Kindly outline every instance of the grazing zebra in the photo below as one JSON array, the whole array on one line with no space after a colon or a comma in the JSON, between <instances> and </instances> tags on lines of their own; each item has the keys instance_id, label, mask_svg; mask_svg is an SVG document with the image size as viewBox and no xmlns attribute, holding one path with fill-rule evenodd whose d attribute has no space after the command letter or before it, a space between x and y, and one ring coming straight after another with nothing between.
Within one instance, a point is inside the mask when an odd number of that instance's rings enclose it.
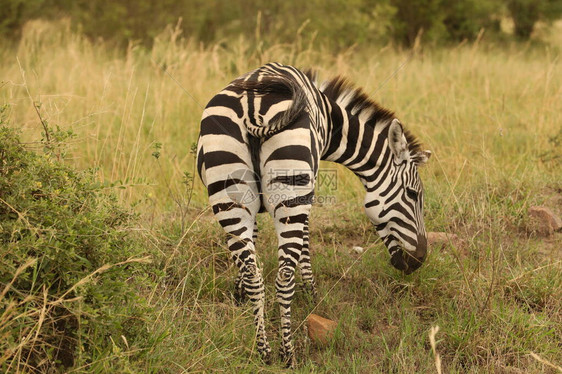
<instances>
[{"instance_id":1,"label":"grazing zebra","mask_svg":"<svg viewBox=\"0 0 562 374\"><path fill-rule=\"evenodd\" d=\"M308 221L320 159L343 164L359 177L366 189L365 210L390 253L392 265L406 273L416 270L425 259L427 244L423 216L423 190L417 168L429 159L431 152L421 151L419 142L404 129L393 113L370 100L364 92L337 78L316 86L312 72L304 73L291 66L270 63L235 80L210 100L203 114L197 154L198 173L208 189L209 202L217 219L228 235L227 243L232 257L239 270L235 285L237 297L248 297L252 303L257 333L257 349L267 362L271 351L264 327L264 283L255 253L256 213L267 210L273 218L278 238L278 271L276 279L276 298L280 306L282 344L281 349L282 358L289 367L295 364L291 334L291 307L295 285L295 269L299 266L305 286L315 293L309 253Z\"/></svg>"}]
</instances>

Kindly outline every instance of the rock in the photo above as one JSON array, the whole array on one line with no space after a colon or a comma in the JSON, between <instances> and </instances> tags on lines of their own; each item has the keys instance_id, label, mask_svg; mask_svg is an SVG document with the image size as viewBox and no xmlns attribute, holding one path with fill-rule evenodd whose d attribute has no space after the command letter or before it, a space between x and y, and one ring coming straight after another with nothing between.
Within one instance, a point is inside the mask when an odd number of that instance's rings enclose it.
<instances>
[{"instance_id":1,"label":"rock","mask_svg":"<svg viewBox=\"0 0 562 374\"><path fill-rule=\"evenodd\" d=\"M359 246L353 246L352 249L355 253L360 254L362 254L364 252L364 248Z\"/></svg>"},{"instance_id":2,"label":"rock","mask_svg":"<svg viewBox=\"0 0 562 374\"><path fill-rule=\"evenodd\" d=\"M337 326L337 322L321 317L315 314L310 314L306 321L308 333L309 338L316 343L326 344L328 340L332 338L335 330Z\"/></svg>"},{"instance_id":3,"label":"rock","mask_svg":"<svg viewBox=\"0 0 562 374\"><path fill-rule=\"evenodd\" d=\"M443 232L427 232L427 239L429 247L443 247L449 244L452 244L457 247L461 245L462 241L456 234L452 234Z\"/></svg>"},{"instance_id":4,"label":"rock","mask_svg":"<svg viewBox=\"0 0 562 374\"><path fill-rule=\"evenodd\" d=\"M531 231L535 232L541 236L550 236L556 231L562 229L562 220L553 213L549 208L540 206L531 206L528 212L530 219L530 227Z\"/></svg>"}]
</instances>

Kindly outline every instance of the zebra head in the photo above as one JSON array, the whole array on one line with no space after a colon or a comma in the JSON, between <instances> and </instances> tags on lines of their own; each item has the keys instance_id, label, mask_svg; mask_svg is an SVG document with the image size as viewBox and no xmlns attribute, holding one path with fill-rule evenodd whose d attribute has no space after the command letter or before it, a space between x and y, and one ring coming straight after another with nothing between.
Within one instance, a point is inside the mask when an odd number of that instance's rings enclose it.
<instances>
[{"instance_id":1,"label":"zebra head","mask_svg":"<svg viewBox=\"0 0 562 374\"><path fill-rule=\"evenodd\" d=\"M432 152L419 150L419 144L414 140L410 140L410 145L402 126L398 120L394 119L388 127L388 150L383 151L385 156L378 166L380 173L372 187L367 189L365 204L366 213L375 226L377 232L390 252L392 266L409 274L419 268L425 259L427 250L427 239L423 216L423 186L418 171L418 167L426 163Z\"/></svg>"}]
</instances>

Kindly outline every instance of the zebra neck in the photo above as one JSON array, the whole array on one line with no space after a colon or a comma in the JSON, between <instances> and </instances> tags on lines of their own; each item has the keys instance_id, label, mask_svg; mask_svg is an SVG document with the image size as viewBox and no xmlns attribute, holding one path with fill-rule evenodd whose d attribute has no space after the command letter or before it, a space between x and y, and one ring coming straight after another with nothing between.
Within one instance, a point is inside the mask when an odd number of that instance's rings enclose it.
<instances>
[{"instance_id":1,"label":"zebra neck","mask_svg":"<svg viewBox=\"0 0 562 374\"><path fill-rule=\"evenodd\" d=\"M326 134L326 146L321 159L342 164L355 173L361 180L367 189L377 180L390 157L390 151L387 140L388 136L388 120L378 121L371 117L370 113L360 112L354 114L336 104L332 108Z\"/></svg>"}]
</instances>

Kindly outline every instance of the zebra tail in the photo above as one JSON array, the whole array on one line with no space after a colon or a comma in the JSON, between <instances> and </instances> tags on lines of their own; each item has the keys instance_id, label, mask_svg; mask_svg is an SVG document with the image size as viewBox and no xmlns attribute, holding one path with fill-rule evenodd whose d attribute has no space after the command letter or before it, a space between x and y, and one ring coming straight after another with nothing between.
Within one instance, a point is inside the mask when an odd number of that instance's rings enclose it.
<instances>
[{"instance_id":1,"label":"zebra tail","mask_svg":"<svg viewBox=\"0 0 562 374\"><path fill-rule=\"evenodd\" d=\"M246 125L248 132L255 137L260 138L264 138L269 137L279 132L284 128L295 121L304 111L307 105L307 100L306 93L298 83L293 79L281 76L265 76L260 80L238 80L233 82L232 85L242 90L247 94L251 94L258 96L274 95L278 97L277 103L285 100L290 101L288 108L279 112L265 124L263 121L263 117L258 115L255 124L248 121Z\"/></svg>"}]
</instances>

